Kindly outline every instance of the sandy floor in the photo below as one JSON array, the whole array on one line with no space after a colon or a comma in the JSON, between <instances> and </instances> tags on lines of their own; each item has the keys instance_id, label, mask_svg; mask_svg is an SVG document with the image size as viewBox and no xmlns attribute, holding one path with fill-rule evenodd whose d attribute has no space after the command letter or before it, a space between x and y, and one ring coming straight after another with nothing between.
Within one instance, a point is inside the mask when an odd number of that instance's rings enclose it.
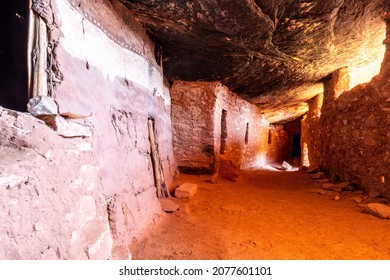
<instances>
[{"instance_id":1,"label":"sandy floor","mask_svg":"<svg viewBox=\"0 0 390 280\"><path fill-rule=\"evenodd\" d=\"M237 183L221 180L216 184L207 183L207 177L199 176L180 175L176 183L191 182L198 184L198 191L191 200L171 199L180 205L180 210L166 215L163 223L154 228L150 235L141 240L136 240L131 249L134 259L144 260L173 259L199 260L218 259L229 260L274 259L278 260L305 259L390 259L390 220L384 220L361 212L352 198L358 194L350 192L343 192L338 201L334 200L334 196L311 193L310 189L320 187L320 184L310 179L310 175L303 171L289 172L258 170L256 171L244 171Z\"/></svg>"}]
</instances>

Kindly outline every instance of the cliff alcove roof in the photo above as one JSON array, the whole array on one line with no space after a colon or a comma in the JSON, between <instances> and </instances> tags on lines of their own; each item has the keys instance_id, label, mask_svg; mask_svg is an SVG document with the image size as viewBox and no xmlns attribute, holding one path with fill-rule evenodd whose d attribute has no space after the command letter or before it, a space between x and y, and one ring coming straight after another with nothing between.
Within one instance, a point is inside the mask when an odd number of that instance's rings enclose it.
<instances>
[{"instance_id":1,"label":"cliff alcove roof","mask_svg":"<svg viewBox=\"0 0 390 280\"><path fill-rule=\"evenodd\" d=\"M322 91L320 80L339 68L348 66L352 74L356 76L356 83L365 82L373 65L379 66L384 53L385 24L383 18L385 8L388 0L210 0L186 1L182 0L120 0L126 5L137 20L143 24L156 43L162 47L164 73L169 80L204 81L220 81L233 91L255 104L272 118L272 112L278 111L279 117L274 114L275 120L283 120L283 109L285 118L294 117L291 113L300 114L307 109L304 102Z\"/></svg>"}]
</instances>

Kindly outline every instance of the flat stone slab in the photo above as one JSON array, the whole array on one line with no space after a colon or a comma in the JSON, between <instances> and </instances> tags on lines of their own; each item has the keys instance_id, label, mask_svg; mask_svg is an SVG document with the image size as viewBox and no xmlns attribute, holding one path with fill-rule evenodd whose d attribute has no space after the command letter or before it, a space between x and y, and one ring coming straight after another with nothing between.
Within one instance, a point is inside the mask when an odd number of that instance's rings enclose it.
<instances>
[{"instance_id":1,"label":"flat stone slab","mask_svg":"<svg viewBox=\"0 0 390 280\"><path fill-rule=\"evenodd\" d=\"M313 179L321 179L325 178L325 173L323 172L319 172L314 174L310 177Z\"/></svg>"},{"instance_id":2,"label":"flat stone slab","mask_svg":"<svg viewBox=\"0 0 390 280\"><path fill-rule=\"evenodd\" d=\"M31 99L30 99L27 105L27 109L29 113L30 113L34 116L47 115L54 115L58 114L58 107L56 102L51 98L47 96L37 96Z\"/></svg>"},{"instance_id":3,"label":"flat stone slab","mask_svg":"<svg viewBox=\"0 0 390 280\"><path fill-rule=\"evenodd\" d=\"M48 115L46 116L40 116L39 118L44 121L47 125L55 130L61 136L66 138L81 137L90 137L92 136L92 132L90 128L84 125L75 122L69 121L59 115Z\"/></svg>"},{"instance_id":4,"label":"flat stone slab","mask_svg":"<svg viewBox=\"0 0 390 280\"><path fill-rule=\"evenodd\" d=\"M177 198L181 198L188 199L192 198L197 191L197 184L189 183L185 183L176 188L175 193L175 197Z\"/></svg>"},{"instance_id":5,"label":"flat stone slab","mask_svg":"<svg viewBox=\"0 0 390 280\"><path fill-rule=\"evenodd\" d=\"M330 182L330 179L326 178L325 179L321 179L317 180L318 183L322 183L321 184Z\"/></svg>"},{"instance_id":6,"label":"flat stone slab","mask_svg":"<svg viewBox=\"0 0 390 280\"><path fill-rule=\"evenodd\" d=\"M171 200L167 198L161 198L159 199L161 206L162 210L167 213L172 213L178 210L180 206Z\"/></svg>"},{"instance_id":7,"label":"flat stone slab","mask_svg":"<svg viewBox=\"0 0 390 280\"><path fill-rule=\"evenodd\" d=\"M355 196L351 198L353 201L359 204L363 202L364 200L364 198L359 196Z\"/></svg>"},{"instance_id":8,"label":"flat stone slab","mask_svg":"<svg viewBox=\"0 0 390 280\"><path fill-rule=\"evenodd\" d=\"M368 214L370 214L383 219L390 219L390 206L378 203L368 203L364 209L363 211Z\"/></svg>"},{"instance_id":9,"label":"flat stone slab","mask_svg":"<svg viewBox=\"0 0 390 280\"><path fill-rule=\"evenodd\" d=\"M362 195L364 194L364 191L360 190L355 190L357 191L353 191L353 194Z\"/></svg>"},{"instance_id":10,"label":"flat stone slab","mask_svg":"<svg viewBox=\"0 0 390 280\"><path fill-rule=\"evenodd\" d=\"M334 191L322 189L323 188L315 188L310 190L311 193L317 193L323 195L329 195L333 196L338 195L338 193Z\"/></svg>"},{"instance_id":11,"label":"flat stone slab","mask_svg":"<svg viewBox=\"0 0 390 280\"><path fill-rule=\"evenodd\" d=\"M353 191L354 189L354 188L351 184L351 183L347 181L345 182L340 182L336 184L336 185L340 187L341 190L346 191Z\"/></svg>"},{"instance_id":12,"label":"flat stone slab","mask_svg":"<svg viewBox=\"0 0 390 280\"><path fill-rule=\"evenodd\" d=\"M340 192L341 191L341 187L340 187L337 185L330 183L325 183L323 184L322 185L322 189L329 190L337 192Z\"/></svg>"},{"instance_id":13,"label":"flat stone slab","mask_svg":"<svg viewBox=\"0 0 390 280\"><path fill-rule=\"evenodd\" d=\"M341 182L336 185L338 186L342 189L344 189L348 187L349 185L350 187L350 182Z\"/></svg>"}]
</instances>

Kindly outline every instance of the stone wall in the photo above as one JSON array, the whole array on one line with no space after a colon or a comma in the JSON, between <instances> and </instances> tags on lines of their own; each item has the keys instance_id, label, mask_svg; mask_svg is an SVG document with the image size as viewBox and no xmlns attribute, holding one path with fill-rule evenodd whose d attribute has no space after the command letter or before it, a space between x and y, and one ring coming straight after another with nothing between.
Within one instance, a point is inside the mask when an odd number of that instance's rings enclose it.
<instances>
[{"instance_id":1,"label":"stone wall","mask_svg":"<svg viewBox=\"0 0 390 280\"><path fill-rule=\"evenodd\" d=\"M220 164L220 159L230 160L238 168L246 168L258 166L265 164L267 143L268 127L269 123L257 108L231 92L224 86L216 82L191 82L175 81L171 88L172 104L172 116L174 140L174 149L178 164L182 171L193 173L206 173L211 174L216 172ZM223 110L225 110L226 122L226 147L221 154L221 119Z\"/></svg>"},{"instance_id":2,"label":"stone wall","mask_svg":"<svg viewBox=\"0 0 390 280\"><path fill-rule=\"evenodd\" d=\"M387 49L380 74L369 83L358 86L347 92L348 84L347 69L339 69L324 81L324 96L317 96L310 104L310 111L302 122L302 144L307 144L309 156L310 166L321 166L333 180L339 180L350 181L362 187L373 195L381 195L390 199L390 135L389 131L390 125L390 115L389 58L390 54L389 47L389 38L385 41Z\"/></svg>"},{"instance_id":3,"label":"stone wall","mask_svg":"<svg viewBox=\"0 0 390 280\"><path fill-rule=\"evenodd\" d=\"M300 143L299 139L301 134L301 117L294 120L286 123L280 124L274 124L270 125L268 137L267 160L270 163L286 161L292 164L297 164L301 159L300 153L301 153ZM295 139L296 135L299 137Z\"/></svg>"},{"instance_id":4,"label":"stone wall","mask_svg":"<svg viewBox=\"0 0 390 280\"><path fill-rule=\"evenodd\" d=\"M322 157L322 148L321 150L322 141L321 134L319 134L320 128L321 109L323 102L323 94L319 94L308 102L309 110L307 114L303 117L302 122L302 129L301 148L304 153L303 157L302 165L307 166L320 166Z\"/></svg>"},{"instance_id":5,"label":"stone wall","mask_svg":"<svg viewBox=\"0 0 390 280\"><path fill-rule=\"evenodd\" d=\"M266 162L267 142L269 122L256 106L248 102L230 91L227 87L217 84L215 87L217 98L214 109L214 144L217 157L233 161L237 163L241 169L263 166ZM220 153L221 137L221 120L222 110L226 110L227 118L227 141L226 150L222 158ZM247 140L245 136L248 128Z\"/></svg>"},{"instance_id":6,"label":"stone wall","mask_svg":"<svg viewBox=\"0 0 390 280\"><path fill-rule=\"evenodd\" d=\"M192 83L180 81L175 81L171 88L172 109L173 142L175 155L179 168L182 172L199 173L213 173L215 169L214 125L213 113L216 99L216 94L214 90L213 84L204 82Z\"/></svg>"},{"instance_id":7,"label":"stone wall","mask_svg":"<svg viewBox=\"0 0 390 280\"><path fill-rule=\"evenodd\" d=\"M268 145L267 154L267 161L271 163L274 162L288 161L290 159L292 150L292 136L284 129L284 125L281 124L277 125L271 125L269 131Z\"/></svg>"},{"instance_id":8,"label":"stone wall","mask_svg":"<svg viewBox=\"0 0 390 280\"><path fill-rule=\"evenodd\" d=\"M16 228L12 236L1 234L0 239L10 248L21 242L26 242L25 253L19 255L10 251L0 258L40 258L129 258L128 246L133 238L141 236L163 213L157 198L150 152L148 119L154 119L157 141L165 182L169 187L177 171L173 154L170 112L170 96L160 68L155 61L153 44L142 29L118 1L92 0L73 1L61 0L45 0L38 12L48 25L51 62L49 87L62 115L68 123L83 125L91 130L91 139L69 139L63 140L58 137L51 141L53 158L46 159L44 153L32 162L37 163L33 170L28 166L25 151L18 151L22 160L17 166L27 166L23 176L30 178L30 189L13 189L20 197L29 196L29 204L36 205L36 209L43 208L51 214L41 216L41 220L26 220L24 227L34 229L34 223L47 230L41 233L60 246L49 244L39 237L27 245L30 236L28 231L18 232ZM12 199L15 195L5 187L2 199L12 201L3 204L5 214L11 207L16 211L14 221L7 224L10 228L16 227L16 219L24 219L23 214L31 212L25 202L17 204ZM99 245L107 249L104 254L85 253L83 241L94 240L95 236L108 236ZM101 220L102 228L91 231L91 236L83 236L84 224L90 224L92 217ZM30 141L50 138L37 133L25 138L28 146ZM76 141L76 147L62 149L63 142ZM81 225L68 229L64 219L69 219L68 223ZM44 251L52 247L49 253L38 256L35 251ZM38 197L48 204L43 206L34 200ZM18 149L9 143L2 141L2 146ZM69 209L76 210L81 207L80 214L76 214ZM15 118L23 123L25 116ZM94 204L97 214L91 213ZM92 181L95 189L89 191ZM15 133L24 133L15 128ZM40 188L48 188L44 193ZM84 156L84 149L89 156ZM97 245L91 244L95 250ZM48 182L41 186L42 181Z\"/></svg>"}]
</instances>

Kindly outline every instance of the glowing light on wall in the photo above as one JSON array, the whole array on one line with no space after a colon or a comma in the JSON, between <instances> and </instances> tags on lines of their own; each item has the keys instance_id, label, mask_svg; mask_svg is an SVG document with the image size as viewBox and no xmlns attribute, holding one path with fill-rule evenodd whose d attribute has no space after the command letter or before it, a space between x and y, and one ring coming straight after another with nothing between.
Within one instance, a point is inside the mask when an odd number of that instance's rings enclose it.
<instances>
[{"instance_id":1,"label":"glowing light on wall","mask_svg":"<svg viewBox=\"0 0 390 280\"><path fill-rule=\"evenodd\" d=\"M302 148L302 156L301 154L302 161L302 165L308 167L310 166L309 156L309 152L308 145L306 142L304 142L301 148Z\"/></svg>"},{"instance_id":2,"label":"glowing light on wall","mask_svg":"<svg viewBox=\"0 0 390 280\"><path fill-rule=\"evenodd\" d=\"M373 77L379 74L384 55L386 48L382 41L386 38L386 25L385 21L381 20L376 23L372 23L364 29L360 35L365 39L361 43L355 50L358 55L348 64L350 75L350 89L357 85L365 83L370 82Z\"/></svg>"},{"instance_id":3,"label":"glowing light on wall","mask_svg":"<svg viewBox=\"0 0 390 280\"><path fill-rule=\"evenodd\" d=\"M379 74L381 66L383 59L385 49L384 47L381 51L380 59L375 60L356 68L350 69L350 88L352 88L356 86L357 85L369 82L375 76Z\"/></svg>"}]
</instances>

